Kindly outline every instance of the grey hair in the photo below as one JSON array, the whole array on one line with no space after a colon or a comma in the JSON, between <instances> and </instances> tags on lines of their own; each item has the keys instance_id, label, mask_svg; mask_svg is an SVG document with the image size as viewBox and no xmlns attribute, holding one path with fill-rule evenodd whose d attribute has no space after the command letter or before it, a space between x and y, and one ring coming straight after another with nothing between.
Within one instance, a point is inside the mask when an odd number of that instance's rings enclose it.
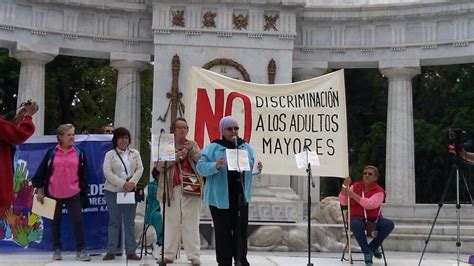
<instances>
[{"instance_id":1,"label":"grey hair","mask_svg":"<svg viewBox=\"0 0 474 266\"><path fill-rule=\"evenodd\" d=\"M58 141L59 141L59 136L61 136L67 133L70 129L74 129L75 128L73 124L67 123L69 124L63 124L61 125L56 129L56 133Z\"/></svg>"},{"instance_id":2,"label":"grey hair","mask_svg":"<svg viewBox=\"0 0 474 266\"><path fill-rule=\"evenodd\" d=\"M224 130L229 127L233 125L234 124L238 125L238 123L235 119L234 117L230 116L226 116L221 119L219 123L220 136L222 137L223 135Z\"/></svg>"}]
</instances>

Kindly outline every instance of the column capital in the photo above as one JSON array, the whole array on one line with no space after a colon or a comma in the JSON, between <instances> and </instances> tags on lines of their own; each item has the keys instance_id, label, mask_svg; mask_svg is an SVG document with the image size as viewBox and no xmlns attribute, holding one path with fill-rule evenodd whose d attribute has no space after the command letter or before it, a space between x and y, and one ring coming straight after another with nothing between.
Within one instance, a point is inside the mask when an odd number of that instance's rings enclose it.
<instances>
[{"instance_id":1,"label":"column capital","mask_svg":"<svg viewBox=\"0 0 474 266\"><path fill-rule=\"evenodd\" d=\"M306 68L300 67L302 68L293 68L292 73L295 80L300 81L313 78L318 77L326 73L327 69L328 68Z\"/></svg>"},{"instance_id":2,"label":"column capital","mask_svg":"<svg viewBox=\"0 0 474 266\"><path fill-rule=\"evenodd\" d=\"M55 55L50 54L46 53L32 51L26 50L17 50L13 52L12 51L12 56L18 60L22 63L27 63L29 62L46 64L51 61L55 58Z\"/></svg>"},{"instance_id":3,"label":"column capital","mask_svg":"<svg viewBox=\"0 0 474 266\"><path fill-rule=\"evenodd\" d=\"M112 67L118 70L123 69L135 69L140 72L141 71L145 69L149 64L150 63L141 61L121 60L111 60L111 63L110 63Z\"/></svg>"},{"instance_id":4,"label":"column capital","mask_svg":"<svg viewBox=\"0 0 474 266\"><path fill-rule=\"evenodd\" d=\"M111 66L118 70L126 68L131 68L140 71L144 70L149 64L150 60L150 55L148 54L125 53L116 53L114 52L110 54L110 56Z\"/></svg>"},{"instance_id":5,"label":"column capital","mask_svg":"<svg viewBox=\"0 0 474 266\"><path fill-rule=\"evenodd\" d=\"M380 69L381 74L389 78L405 78L410 79L417 75L421 73L421 71L419 67L391 67L389 68L384 68Z\"/></svg>"}]
</instances>

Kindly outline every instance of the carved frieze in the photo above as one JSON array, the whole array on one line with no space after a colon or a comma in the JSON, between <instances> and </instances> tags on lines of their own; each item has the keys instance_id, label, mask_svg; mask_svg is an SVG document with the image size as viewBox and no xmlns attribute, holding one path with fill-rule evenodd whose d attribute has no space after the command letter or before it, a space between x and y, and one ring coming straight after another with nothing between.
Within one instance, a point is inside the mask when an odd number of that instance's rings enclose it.
<instances>
[{"instance_id":1,"label":"carved frieze","mask_svg":"<svg viewBox=\"0 0 474 266\"><path fill-rule=\"evenodd\" d=\"M203 14L202 27L205 28L215 28L216 26L215 18L217 15L217 13L211 11L207 11L207 12Z\"/></svg>"},{"instance_id":2,"label":"carved frieze","mask_svg":"<svg viewBox=\"0 0 474 266\"><path fill-rule=\"evenodd\" d=\"M248 14L245 15L240 13L238 14L233 13L235 14L232 15L233 19L233 28L237 30L246 30L248 26Z\"/></svg>"},{"instance_id":3,"label":"carved frieze","mask_svg":"<svg viewBox=\"0 0 474 266\"><path fill-rule=\"evenodd\" d=\"M0 25L0 30L10 31L14 31L15 29L16 28L12 26Z\"/></svg>"},{"instance_id":4,"label":"carved frieze","mask_svg":"<svg viewBox=\"0 0 474 266\"><path fill-rule=\"evenodd\" d=\"M264 31L272 31L270 30L278 31L276 24L278 19L279 19L279 15L264 15Z\"/></svg>"},{"instance_id":5,"label":"carved frieze","mask_svg":"<svg viewBox=\"0 0 474 266\"><path fill-rule=\"evenodd\" d=\"M176 11L172 11L172 26L177 27L185 27L185 23L184 10L174 10Z\"/></svg>"}]
</instances>

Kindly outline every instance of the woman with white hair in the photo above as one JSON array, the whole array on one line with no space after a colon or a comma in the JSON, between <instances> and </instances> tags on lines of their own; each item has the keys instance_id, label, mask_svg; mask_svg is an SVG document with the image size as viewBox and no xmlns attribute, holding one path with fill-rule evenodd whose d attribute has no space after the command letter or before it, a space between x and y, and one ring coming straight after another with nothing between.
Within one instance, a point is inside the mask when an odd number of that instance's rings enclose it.
<instances>
[{"instance_id":1,"label":"woman with white hair","mask_svg":"<svg viewBox=\"0 0 474 266\"><path fill-rule=\"evenodd\" d=\"M197 165L197 169L199 174L206 177L206 184L204 188L204 201L209 205L214 224L216 247L216 259L219 266L231 266L233 257L236 265L241 265L245 266L250 265L246 258L247 250L248 205L251 199L252 181L252 171L247 171L241 172L228 170L225 157L227 149L232 149L247 150L249 158L250 169L253 169L254 160L253 149L244 140L238 137L238 133L239 127L237 122L232 116L226 116L220 120L219 127L221 137L213 141L203 149L201 157ZM262 168L261 162L258 162L258 171L260 172Z\"/></svg>"}]
</instances>

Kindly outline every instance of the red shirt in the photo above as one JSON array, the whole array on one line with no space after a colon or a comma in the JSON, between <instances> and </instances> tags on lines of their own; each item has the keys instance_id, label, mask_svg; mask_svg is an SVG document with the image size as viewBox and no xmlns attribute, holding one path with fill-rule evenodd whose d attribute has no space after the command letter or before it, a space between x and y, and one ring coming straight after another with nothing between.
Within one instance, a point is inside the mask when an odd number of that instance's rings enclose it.
<instances>
[{"instance_id":1,"label":"red shirt","mask_svg":"<svg viewBox=\"0 0 474 266\"><path fill-rule=\"evenodd\" d=\"M3 217L4 213L1 209L6 209L10 207L14 199L13 180L12 153L11 155L12 145L22 143L28 139L34 132L35 128L31 116L24 116L19 124L17 124L7 121L0 117L0 219Z\"/></svg>"},{"instance_id":2,"label":"red shirt","mask_svg":"<svg viewBox=\"0 0 474 266\"><path fill-rule=\"evenodd\" d=\"M357 195L362 196L363 190L364 192L364 196L358 204L353 198L350 202L351 206L351 217L363 219L365 218L364 209L366 209L367 217L368 220L373 221L382 216L380 212L380 207L385 197L385 193L383 189L376 182L368 189L364 191L364 184L360 181L353 184L350 189L356 193ZM347 198L340 192L339 199L342 205L347 205Z\"/></svg>"},{"instance_id":3,"label":"red shirt","mask_svg":"<svg viewBox=\"0 0 474 266\"><path fill-rule=\"evenodd\" d=\"M75 149L73 145L69 150L65 151L58 144L55 148L55 154L54 159L52 163L52 174L49 180L49 184L48 189L49 194L55 198L68 198L73 196L80 192L79 183L78 170L79 162L79 158Z\"/></svg>"}]
</instances>

